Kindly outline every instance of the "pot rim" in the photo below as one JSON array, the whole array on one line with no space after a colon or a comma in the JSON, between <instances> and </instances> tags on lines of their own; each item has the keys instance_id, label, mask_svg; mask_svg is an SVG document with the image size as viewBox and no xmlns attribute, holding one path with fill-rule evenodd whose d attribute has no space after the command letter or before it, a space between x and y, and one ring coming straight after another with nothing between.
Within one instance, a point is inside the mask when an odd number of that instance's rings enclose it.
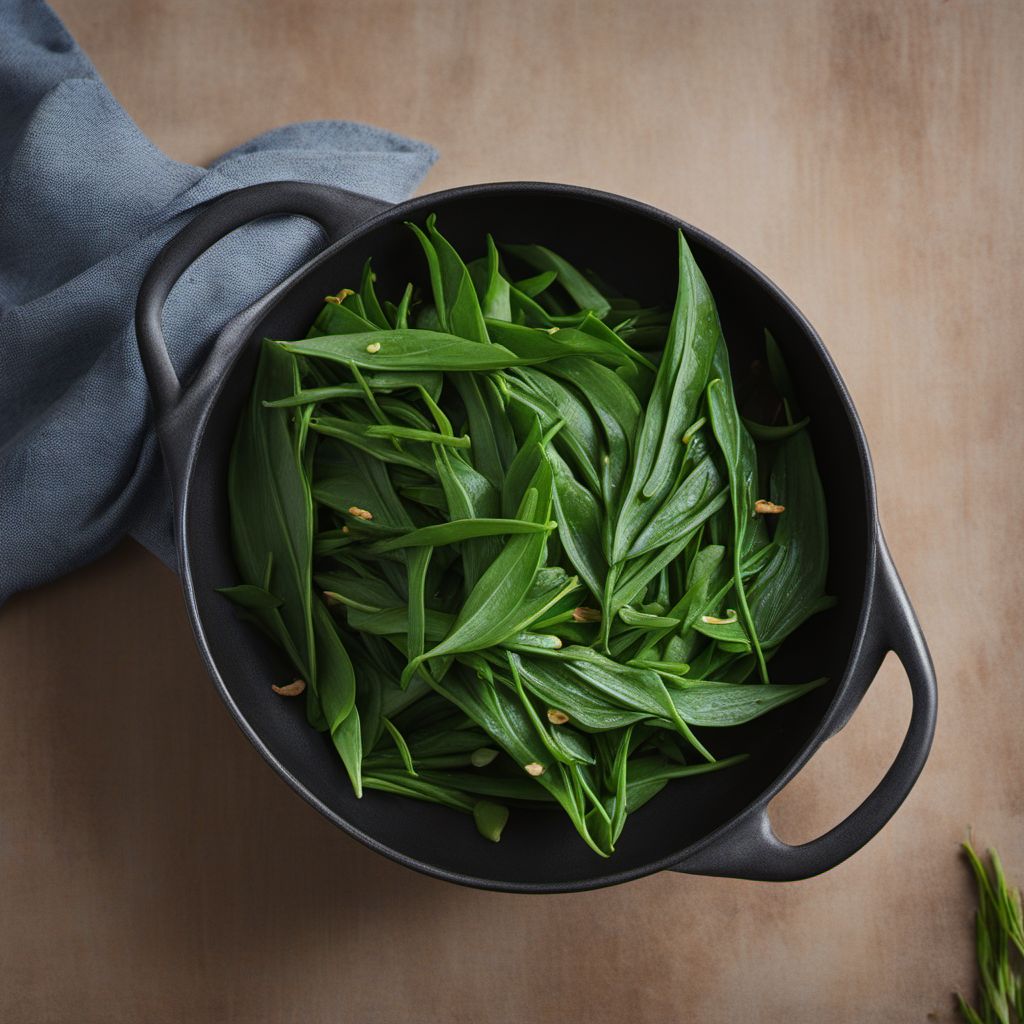
<instances>
[{"instance_id":1,"label":"pot rim","mask_svg":"<svg viewBox=\"0 0 1024 1024\"><path fill-rule=\"evenodd\" d=\"M452 871L394 849L351 823L319 799L280 761L242 714L220 673L208 645L192 578L188 538L184 527L194 469L210 417L229 374L225 372L203 400L201 408L187 410L194 427L181 467L180 484L175 505L175 531L181 582L196 643L219 694L240 728L274 770L308 803L339 828L374 851L420 873L459 885L492 891L541 894L579 892L625 883L671 868L720 841L727 832L762 810L795 776L842 723L854 667L867 638L878 560L879 532L875 478L865 434L848 389L832 357L814 327L787 294L751 262L711 234L656 207L628 196L571 184L539 181L503 181L465 185L420 195L385 208L313 257L226 325L212 344L234 343L228 370L240 355L255 326L290 292L296 283L352 243L372 233L382 225L427 212L441 200L523 193L580 199L625 210L683 232L741 271L783 307L811 344L812 349L825 368L839 398L859 456L864 488L864 509L868 525L865 581L857 624L842 675L836 681L830 702L814 731L790 762L761 792L755 800L699 840L670 855L633 868L592 876L577 882L517 882Z\"/></svg>"}]
</instances>

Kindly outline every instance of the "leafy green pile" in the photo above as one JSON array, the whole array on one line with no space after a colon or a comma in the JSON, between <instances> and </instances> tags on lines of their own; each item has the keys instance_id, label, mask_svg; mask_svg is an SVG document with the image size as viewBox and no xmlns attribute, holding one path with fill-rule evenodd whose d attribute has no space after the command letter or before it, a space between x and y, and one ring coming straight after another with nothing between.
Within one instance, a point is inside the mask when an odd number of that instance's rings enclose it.
<instances>
[{"instance_id":1,"label":"leafy green pile","mask_svg":"<svg viewBox=\"0 0 1024 1024\"><path fill-rule=\"evenodd\" d=\"M739 725L795 699L822 683L769 684L767 662L786 636L823 606L828 552L824 500L809 438L777 347L766 338L776 424L746 422L737 411L726 348L712 296L680 232L678 240L678 292L673 310L640 306L541 246L486 244L486 255L465 264L431 219L413 230L426 258L430 287L422 296L409 284L397 304L379 300L368 263L359 290L330 295L304 341L266 341L231 456L229 488L233 545L242 584L224 591L283 648L301 679L277 692L304 692L310 725L329 732L358 796L365 786L471 812L482 835L497 841L513 804L560 804L590 848L611 854L629 813L651 798L671 779L725 767L738 759L717 760L693 730Z\"/></svg>"},{"instance_id":2,"label":"leafy green pile","mask_svg":"<svg viewBox=\"0 0 1024 1024\"><path fill-rule=\"evenodd\" d=\"M1008 885L997 853L990 849L991 877L969 841L962 844L978 886L979 904L976 916L976 951L979 976L979 1009L972 1008L961 994L957 995L959 1009L967 1024L1019 1024L1024 1021L1024 976L1021 971L1024 954L1024 914L1019 890Z\"/></svg>"}]
</instances>

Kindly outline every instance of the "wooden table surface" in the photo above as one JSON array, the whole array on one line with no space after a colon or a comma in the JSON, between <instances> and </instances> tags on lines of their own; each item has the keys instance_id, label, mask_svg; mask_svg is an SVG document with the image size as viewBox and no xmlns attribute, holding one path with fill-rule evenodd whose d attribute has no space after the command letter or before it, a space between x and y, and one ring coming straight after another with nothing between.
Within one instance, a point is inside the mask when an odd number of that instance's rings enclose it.
<instances>
[{"instance_id":1,"label":"wooden table surface","mask_svg":"<svg viewBox=\"0 0 1024 1024\"><path fill-rule=\"evenodd\" d=\"M897 817L863 852L822 878L784 886L663 874L608 891L544 898L478 893L416 875L364 849L311 811L266 766L225 713L196 654L174 575L133 543L57 584L15 598L0 614L0 1020L15 1022L554 1022L898 1022L953 1019L950 990L973 985L970 883L956 849L970 823L1024 880L1020 729L1022 488L1020 287L1024 7L1018 2L595 2L422 0L418 2L56 0L55 6L141 128L172 157L200 163L257 132L296 119L341 117L374 123L433 142L443 154L423 188L509 178L565 180L633 195L679 214L730 243L782 285L819 329L852 390L872 445L887 537L931 643L942 690L938 737L925 774ZM899 744L911 706L903 673L890 659L853 721L773 805L772 818L785 840L809 839L835 823L877 783Z\"/></svg>"}]
</instances>

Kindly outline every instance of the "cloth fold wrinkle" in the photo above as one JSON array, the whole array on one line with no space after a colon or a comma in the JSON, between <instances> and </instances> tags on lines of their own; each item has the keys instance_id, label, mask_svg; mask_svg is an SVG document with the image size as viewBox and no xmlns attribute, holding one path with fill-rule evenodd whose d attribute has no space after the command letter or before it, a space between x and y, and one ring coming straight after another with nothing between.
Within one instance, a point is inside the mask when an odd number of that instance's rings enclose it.
<instances>
[{"instance_id":1,"label":"cloth fold wrinkle","mask_svg":"<svg viewBox=\"0 0 1024 1024\"><path fill-rule=\"evenodd\" d=\"M172 160L155 147L116 101L54 13L41 0L0 0L0 17L7 28L0 41L0 603L17 591L51 580L98 557L130 533L172 567L176 566L168 488L153 431L147 388L136 345L132 318L138 287L153 258L199 207L232 189L277 179L305 180L341 187L396 203L409 196L437 157L430 145L366 125L342 121L313 121L274 128L232 149L203 168ZM183 376L193 372L220 327L320 250L323 232L304 218L276 218L246 226L219 242L184 275L167 301L164 320L172 360Z\"/></svg>"}]
</instances>

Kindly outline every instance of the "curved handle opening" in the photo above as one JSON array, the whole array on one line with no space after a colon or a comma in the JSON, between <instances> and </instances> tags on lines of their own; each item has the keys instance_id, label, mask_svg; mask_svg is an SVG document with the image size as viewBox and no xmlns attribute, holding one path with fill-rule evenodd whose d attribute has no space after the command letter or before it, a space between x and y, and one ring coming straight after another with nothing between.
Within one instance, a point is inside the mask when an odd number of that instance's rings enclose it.
<instances>
[{"instance_id":1,"label":"curved handle opening","mask_svg":"<svg viewBox=\"0 0 1024 1024\"><path fill-rule=\"evenodd\" d=\"M248 223L269 216L293 214L308 217L323 228L330 243L348 234L358 226L391 205L374 198L332 187L303 182L281 181L257 185L226 193L203 209L170 240L154 261L142 283L137 301L135 318L137 341L159 424L182 402L184 390L170 358L162 326L162 313L167 298L178 279L204 252L227 235ZM202 376L201 369L194 376L193 387Z\"/></svg>"},{"instance_id":2,"label":"curved handle opening","mask_svg":"<svg viewBox=\"0 0 1024 1024\"><path fill-rule=\"evenodd\" d=\"M878 784L894 760L907 732L912 712L912 698L902 664L892 651L884 657L877 676L868 689L848 724L832 733L786 786L769 801L767 810L773 829L782 842L794 846L812 841L830 830L859 806Z\"/></svg>"},{"instance_id":3,"label":"curved handle opening","mask_svg":"<svg viewBox=\"0 0 1024 1024\"><path fill-rule=\"evenodd\" d=\"M834 828L812 841L793 845L783 842L773 831L765 805L743 818L672 869L683 872L771 881L789 881L811 877L835 867L865 845L893 816L914 786L927 758L935 728L937 692L934 668L921 630L883 539L879 532L875 583L864 641L849 682L855 692L862 693L878 671L888 651L894 651L906 670L913 702L909 726L896 757L881 780L863 802Z\"/></svg>"}]
</instances>

